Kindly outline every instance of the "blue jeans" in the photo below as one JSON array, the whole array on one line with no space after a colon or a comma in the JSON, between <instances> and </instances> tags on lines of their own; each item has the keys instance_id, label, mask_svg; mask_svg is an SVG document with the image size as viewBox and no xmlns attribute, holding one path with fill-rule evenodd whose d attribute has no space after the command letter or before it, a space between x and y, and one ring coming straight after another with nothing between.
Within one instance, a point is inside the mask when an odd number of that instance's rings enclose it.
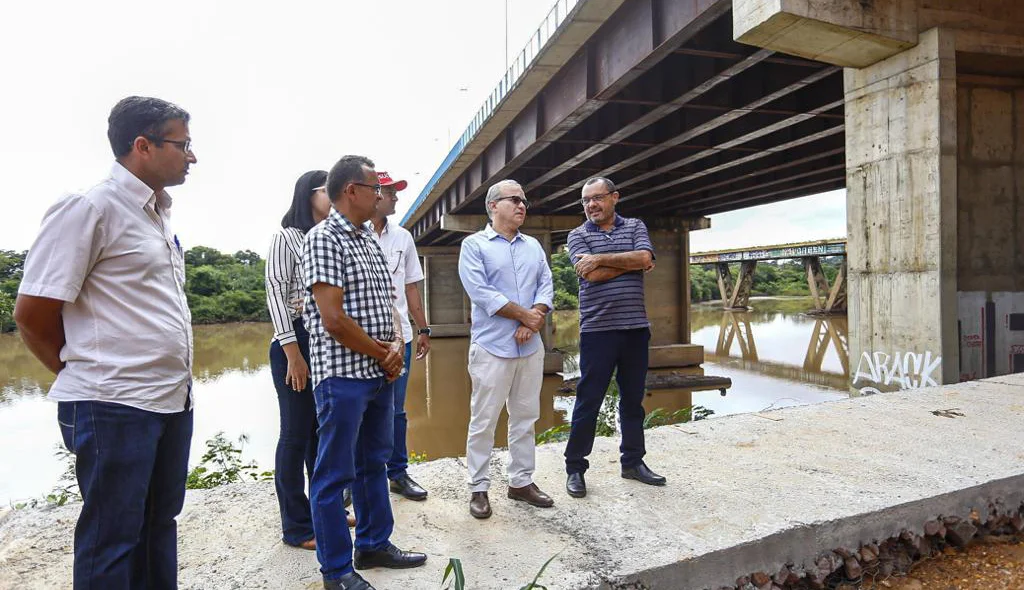
<instances>
[{"instance_id":1,"label":"blue jeans","mask_svg":"<svg viewBox=\"0 0 1024 590\"><path fill-rule=\"evenodd\" d=\"M280 432L275 455L275 485L282 523L282 540L289 545L298 545L314 537L310 506L305 490L306 478L311 481L317 453L317 429L316 405L313 397L311 381L307 381L306 388L299 393L285 383L287 372L287 357L278 341L272 341L269 352L271 371L279 406ZM309 336L300 319L294 321L296 340L303 358L309 364Z\"/></svg>"},{"instance_id":2,"label":"blue jeans","mask_svg":"<svg viewBox=\"0 0 1024 590\"><path fill-rule=\"evenodd\" d=\"M355 537L355 548L362 550L377 550L387 548L394 524L389 495L386 462L392 454L394 415L393 386L383 378L361 379L330 377L320 382L314 391L319 425L318 453L310 491L313 522L317 543L317 555L324 579L336 579L352 571L352 540L345 524L347 514L343 500L343 490L351 486L354 509L358 515Z\"/></svg>"},{"instance_id":3,"label":"blue jeans","mask_svg":"<svg viewBox=\"0 0 1024 590\"><path fill-rule=\"evenodd\" d=\"M586 332L580 334L580 361L581 377L577 384L569 438L564 452L567 473L584 473L590 465L586 458L593 449L597 419L614 370L620 394L618 406L621 435L620 456L622 468L632 468L642 462L645 452L643 425L645 413L642 403L644 397L650 335L648 327L639 329Z\"/></svg>"},{"instance_id":4,"label":"blue jeans","mask_svg":"<svg viewBox=\"0 0 1024 590\"><path fill-rule=\"evenodd\" d=\"M74 558L73 577L75 590L173 589L177 587L177 551L176 518L183 506L190 444L193 428L193 412L189 409L169 414L151 412L119 404L94 401L58 402L58 421L65 446L76 455L75 469L84 504L74 532Z\"/></svg>"},{"instance_id":5,"label":"blue jeans","mask_svg":"<svg viewBox=\"0 0 1024 590\"><path fill-rule=\"evenodd\" d=\"M407 430L407 415L404 407L406 396L406 388L411 369L410 365L412 346L412 342L405 343L404 357L405 374L400 377L393 383L394 387L394 448L391 456L387 464L387 474L389 479L394 480L407 474L408 463L408 455L406 442Z\"/></svg>"}]
</instances>

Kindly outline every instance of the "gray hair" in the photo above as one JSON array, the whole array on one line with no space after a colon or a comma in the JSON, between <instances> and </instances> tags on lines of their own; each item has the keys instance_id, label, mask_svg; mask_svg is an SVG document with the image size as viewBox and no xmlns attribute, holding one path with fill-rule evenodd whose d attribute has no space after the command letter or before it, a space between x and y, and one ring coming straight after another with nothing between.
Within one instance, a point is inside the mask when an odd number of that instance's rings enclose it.
<instances>
[{"instance_id":1,"label":"gray hair","mask_svg":"<svg viewBox=\"0 0 1024 590\"><path fill-rule=\"evenodd\" d=\"M493 214L489 205L502 197L501 189L505 187L512 186L522 189L522 186L517 181L510 179L505 179L496 183L489 188L485 200L485 209L489 219L493 219Z\"/></svg>"},{"instance_id":2,"label":"gray hair","mask_svg":"<svg viewBox=\"0 0 1024 590\"><path fill-rule=\"evenodd\" d=\"M612 193L616 192L616 186L609 178L599 176L590 178L584 182L583 186L584 188L598 182L603 182L607 193Z\"/></svg>"}]
</instances>

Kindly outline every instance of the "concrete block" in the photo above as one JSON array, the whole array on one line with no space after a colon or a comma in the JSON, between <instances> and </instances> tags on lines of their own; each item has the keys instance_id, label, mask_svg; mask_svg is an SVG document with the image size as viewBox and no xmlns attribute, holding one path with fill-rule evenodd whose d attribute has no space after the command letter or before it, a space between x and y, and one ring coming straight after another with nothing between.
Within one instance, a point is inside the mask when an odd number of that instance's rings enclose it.
<instances>
[{"instance_id":1,"label":"concrete block","mask_svg":"<svg viewBox=\"0 0 1024 590\"><path fill-rule=\"evenodd\" d=\"M649 347L649 357L648 368L659 368L684 367L700 365L704 360L704 351L703 346L694 344L670 344L672 345L654 346Z\"/></svg>"},{"instance_id":2,"label":"concrete block","mask_svg":"<svg viewBox=\"0 0 1024 590\"><path fill-rule=\"evenodd\" d=\"M563 371L564 355L560 352L555 352L549 351L545 353L543 373L546 374L555 374Z\"/></svg>"},{"instance_id":3,"label":"concrete block","mask_svg":"<svg viewBox=\"0 0 1024 590\"><path fill-rule=\"evenodd\" d=\"M470 333L471 323L461 323L459 324L431 324L431 338L467 337Z\"/></svg>"},{"instance_id":4,"label":"concrete block","mask_svg":"<svg viewBox=\"0 0 1024 590\"><path fill-rule=\"evenodd\" d=\"M865 67L897 53L911 46L917 41L916 2L889 2L853 3L843 0L823 0L811 3L804 0L733 0L733 20L734 38L740 42L847 67Z\"/></svg>"},{"instance_id":5,"label":"concrete block","mask_svg":"<svg viewBox=\"0 0 1024 590\"><path fill-rule=\"evenodd\" d=\"M1012 92L1004 89L986 88L973 88L970 94L970 137L971 145L970 158L992 162L1008 162L1013 159L1014 145L1014 98Z\"/></svg>"}]
</instances>

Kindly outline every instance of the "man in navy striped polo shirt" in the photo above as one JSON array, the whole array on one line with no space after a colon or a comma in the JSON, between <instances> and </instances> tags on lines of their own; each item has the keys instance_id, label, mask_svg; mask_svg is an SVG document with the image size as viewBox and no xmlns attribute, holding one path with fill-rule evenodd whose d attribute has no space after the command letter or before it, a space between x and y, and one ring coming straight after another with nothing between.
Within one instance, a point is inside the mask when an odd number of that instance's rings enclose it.
<instances>
[{"instance_id":1,"label":"man in navy striped polo shirt","mask_svg":"<svg viewBox=\"0 0 1024 590\"><path fill-rule=\"evenodd\" d=\"M568 239L569 254L579 278L580 348L581 376L577 386L569 439L565 451L567 478L566 489L570 496L580 498L586 495L584 473L590 465L586 458L593 449L597 418L613 373L619 388L621 477L652 485L664 485L667 480L649 469L642 460L645 454L643 424L645 413L642 404L645 388L650 331L644 303L643 273L653 269L654 252L645 224L639 219L621 217L614 212L620 195L611 180L597 176L585 182L582 191L582 202L588 221L570 232Z\"/></svg>"}]
</instances>

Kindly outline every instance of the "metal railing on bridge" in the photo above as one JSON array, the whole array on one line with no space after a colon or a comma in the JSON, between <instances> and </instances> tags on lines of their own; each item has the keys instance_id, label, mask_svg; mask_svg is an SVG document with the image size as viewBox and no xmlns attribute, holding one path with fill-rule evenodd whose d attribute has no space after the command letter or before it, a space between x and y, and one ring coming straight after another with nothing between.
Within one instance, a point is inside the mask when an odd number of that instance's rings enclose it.
<instances>
[{"instance_id":1,"label":"metal railing on bridge","mask_svg":"<svg viewBox=\"0 0 1024 590\"><path fill-rule=\"evenodd\" d=\"M692 254L689 258L690 264L711 264L721 262L731 262L772 260L802 258L810 256L845 256L847 240L843 238L803 242L748 248L742 248L703 252Z\"/></svg>"},{"instance_id":2,"label":"metal railing on bridge","mask_svg":"<svg viewBox=\"0 0 1024 590\"><path fill-rule=\"evenodd\" d=\"M471 141L532 64L575 6L583 0L557 0L532 36L530 40L514 59L504 75L476 113L469 124L403 217L402 224L406 223L411 216L420 206L444 174Z\"/></svg>"},{"instance_id":3,"label":"metal railing on bridge","mask_svg":"<svg viewBox=\"0 0 1024 590\"><path fill-rule=\"evenodd\" d=\"M846 293L846 239L840 238L748 248L743 248L697 253L689 256L690 265L715 264L719 289L725 309L744 309L748 307L755 269L758 261L800 258L803 262L810 292L817 313L845 313L847 304ZM831 285L822 269L821 257L841 256L845 259ZM729 265L732 261L741 263L739 275L735 280Z\"/></svg>"}]
</instances>

